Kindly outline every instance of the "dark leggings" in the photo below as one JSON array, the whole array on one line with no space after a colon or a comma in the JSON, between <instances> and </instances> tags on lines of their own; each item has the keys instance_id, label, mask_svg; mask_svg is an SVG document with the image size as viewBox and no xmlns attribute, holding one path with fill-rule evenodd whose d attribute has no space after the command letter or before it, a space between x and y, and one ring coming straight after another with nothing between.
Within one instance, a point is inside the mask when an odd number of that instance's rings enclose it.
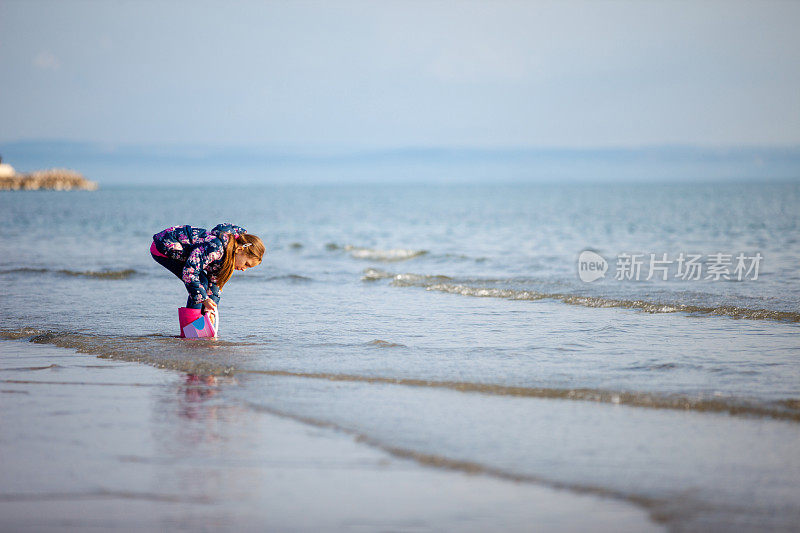
<instances>
[{"instance_id":1,"label":"dark leggings","mask_svg":"<svg viewBox=\"0 0 800 533\"><path fill-rule=\"evenodd\" d=\"M182 281L182 275L185 263L185 262L180 261L166 257L156 255L151 253L152 258L171 272ZM209 284L206 274L202 270L199 274L199 279L201 284L207 292L209 296L215 303L219 304L219 297L214 296L213 293L208 292ZM190 296L187 300L186 308L202 309L202 303L195 303Z\"/></svg>"}]
</instances>

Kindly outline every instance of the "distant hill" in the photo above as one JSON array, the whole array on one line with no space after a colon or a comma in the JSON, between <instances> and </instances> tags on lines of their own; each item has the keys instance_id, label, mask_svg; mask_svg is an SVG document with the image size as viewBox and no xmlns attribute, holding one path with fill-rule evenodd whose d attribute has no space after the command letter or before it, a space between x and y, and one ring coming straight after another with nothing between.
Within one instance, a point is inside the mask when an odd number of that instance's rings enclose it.
<instances>
[{"instance_id":1,"label":"distant hill","mask_svg":"<svg viewBox=\"0 0 800 533\"><path fill-rule=\"evenodd\" d=\"M188 145L122 145L60 141L19 141L0 143L0 152L4 160L22 171L55 166L77 168L106 184L197 184L308 183L436 183L606 181L641 182L663 181L800 180L800 147L739 147L717 148L690 146L667 146L616 148L482 148L414 147L390 149L283 149L264 147L231 147Z\"/></svg>"}]
</instances>

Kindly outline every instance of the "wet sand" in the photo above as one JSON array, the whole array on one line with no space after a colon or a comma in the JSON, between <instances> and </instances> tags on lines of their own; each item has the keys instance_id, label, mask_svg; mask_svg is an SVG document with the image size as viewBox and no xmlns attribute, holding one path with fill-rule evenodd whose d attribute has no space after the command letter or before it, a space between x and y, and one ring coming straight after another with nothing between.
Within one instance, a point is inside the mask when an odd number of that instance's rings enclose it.
<instances>
[{"instance_id":1,"label":"wet sand","mask_svg":"<svg viewBox=\"0 0 800 533\"><path fill-rule=\"evenodd\" d=\"M311 426L263 412L254 411L226 397L225 388L238 387L235 378L204 378L135 363L108 360L53 346L6 340L0 342L0 522L0 531L181 530L380 531L647 531L664 529L650 520L645 510L628 502L426 466L387 454L334 429Z\"/></svg>"}]
</instances>

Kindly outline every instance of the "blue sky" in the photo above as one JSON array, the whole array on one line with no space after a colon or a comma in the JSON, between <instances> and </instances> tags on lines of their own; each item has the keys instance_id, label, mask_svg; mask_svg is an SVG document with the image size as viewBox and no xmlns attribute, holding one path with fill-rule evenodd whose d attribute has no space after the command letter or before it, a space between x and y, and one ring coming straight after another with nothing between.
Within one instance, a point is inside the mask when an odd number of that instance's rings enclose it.
<instances>
[{"instance_id":1,"label":"blue sky","mask_svg":"<svg viewBox=\"0 0 800 533\"><path fill-rule=\"evenodd\" d=\"M705 146L800 145L800 2L235 2L77 1L0 0L0 141L57 139L112 143L162 143L296 147L373 148L415 146L504 147L601 147L693 144Z\"/></svg>"}]
</instances>

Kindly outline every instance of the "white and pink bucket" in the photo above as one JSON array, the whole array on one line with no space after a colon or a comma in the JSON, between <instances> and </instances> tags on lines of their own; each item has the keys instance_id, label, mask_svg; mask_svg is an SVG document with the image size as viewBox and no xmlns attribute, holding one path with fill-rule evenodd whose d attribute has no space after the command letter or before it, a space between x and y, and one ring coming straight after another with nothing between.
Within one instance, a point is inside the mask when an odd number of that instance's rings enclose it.
<instances>
[{"instance_id":1,"label":"white and pink bucket","mask_svg":"<svg viewBox=\"0 0 800 533\"><path fill-rule=\"evenodd\" d=\"M181 307L178 311L181 338L193 338L216 337L219 329L219 315L217 311L214 321L213 324L208 315L202 313L202 309L196 309Z\"/></svg>"}]
</instances>

